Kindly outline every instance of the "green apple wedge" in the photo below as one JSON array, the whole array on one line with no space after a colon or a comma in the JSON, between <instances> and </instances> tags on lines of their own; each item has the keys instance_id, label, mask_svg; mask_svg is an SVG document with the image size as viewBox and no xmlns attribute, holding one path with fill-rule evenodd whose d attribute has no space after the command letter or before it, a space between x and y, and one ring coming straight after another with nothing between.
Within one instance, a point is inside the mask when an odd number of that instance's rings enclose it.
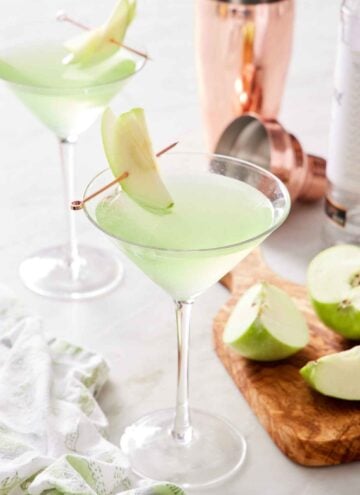
<instances>
[{"instance_id":1,"label":"green apple wedge","mask_svg":"<svg viewBox=\"0 0 360 495\"><path fill-rule=\"evenodd\" d=\"M227 323L224 331L223 340L242 356L259 361L271 361L283 359L288 357L305 347L309 339L308 327L303 316L287 293L273 285L263 282L256 284L246 291L235 307Z\"/></svg>"},{"instance_id":2,"label":"green apple wedge","mask_svg":"<svg viewBox=\"0 0 360 495\"><path fill-rule=\"evenodd\" d=\"M117 119L109 107L104 113L102 120L102 136L105 153L114 176L118 177L126 172L129 174L127 178L121 181L121 187L131 198L143 207L162 212L169 211L174 203L160 176L156 159L146 124L144 109L136 108L120 115Z\"/></svg>"},{"instance_id":3,"label":"green apple wedge","mask_svg":"<svg viewBox=\"0 0 360 495\"><path fill-rule=\"evenodd\" d=\"M349 339L355 340L360 339L360 247L353 245L338 245L325 250L318 254L309 265L308 274L308 290L314 309L321 320L331 329Z\"/></svg>"},{"instance_id":4,"label":"green apple wedge","mask_svg":"<svg viewBox=\"0 0 360 495\"><path fill-rule=\"evenodd\" d=\"M345 400L360 400L360 345L349 350L324 356L315 361L310 361L300 370L300 374L311 387L324 395Z\"/></svg>"},{"instance_id":5,"label":"green apple wedge","mask_svg":"<svg viewBox=\"0 0 360 495\"><path fill-rule=\"evenodd\" d=\"M70 52L63 60L63 64L80 64L85 66L99 63L113 55L119 48L125 36L126 32L136 13L136 0L118 0L110 17L103 25L85 32L78 36L68 41L64 44L65 48Z\"/></svg>"}]
</instances>

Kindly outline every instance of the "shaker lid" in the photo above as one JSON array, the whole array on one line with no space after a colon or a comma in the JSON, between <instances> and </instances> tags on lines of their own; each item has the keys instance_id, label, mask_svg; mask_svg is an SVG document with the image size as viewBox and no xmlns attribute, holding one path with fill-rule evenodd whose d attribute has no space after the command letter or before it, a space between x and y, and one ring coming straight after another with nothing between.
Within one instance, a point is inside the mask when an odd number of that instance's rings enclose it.
<instances>
[{"instance_id":1,"label":"shaker lid","mask_svg":"<svg viewBox=\"0 0 360 495\"><path fill-rule=\"evenodd\" d=\"M215 153L235 157L255 164L270 171L280 178L288 188L292 200L299 199L305 201L315 201L324 195L326 187L325 160L320 157L306 154L297 138L291 134L276 120L265 120L261 116L248 113L236 118L227 126L220 137L215 149Z\"/></svg>"},{"instance_id":2,"label":"shaker lid","mask_svg":"<svg viewBox=\"0 0 360 495\"><path fill-rule=\"evenodd\" d=\"M215 153L230 156L234 156L256 164L270 171L271 155L270 140L266 128L261 119L252 114L244 114L231 122L221 135L215 149Z\"/></svg>"}]
</instances>

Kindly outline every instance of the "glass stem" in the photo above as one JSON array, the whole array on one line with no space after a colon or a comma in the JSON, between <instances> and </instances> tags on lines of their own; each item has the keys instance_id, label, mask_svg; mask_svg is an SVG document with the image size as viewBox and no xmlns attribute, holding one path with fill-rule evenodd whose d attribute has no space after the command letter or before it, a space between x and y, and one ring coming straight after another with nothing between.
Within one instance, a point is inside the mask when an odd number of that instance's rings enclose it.
<instances>
[{"instance_id":1,"label":"glass stem","mask_svg":"<svg viewBox=\"0 0 360 495\"><path fill-rule=\"evenodd\" d=\"M193 301L175 301L176 311L177 330L178 352L178 372L177 393L175 419L172 434L175 440L181 443L188 443L192 437L192 431L189 406L189 353L190 331L190 320Z\"/></svg>"},{"instance_id":2,"label":"glass stem","mask_svg":"<svg viewBox=\"0 0 360 495\"><path fill-rule=\"evenodd\" d=\"M68 236L66 250L67 263L71 271L71 276L73 280L78 279L79 273L80 261L77 238L74 211L71 210L70 205L72 200L74 200L74 157L75 145L78 139L74 137L70 138L59 138L60 156L63 179L64 190L65 210L67 224Z\"/></svg>"}]
</instances>

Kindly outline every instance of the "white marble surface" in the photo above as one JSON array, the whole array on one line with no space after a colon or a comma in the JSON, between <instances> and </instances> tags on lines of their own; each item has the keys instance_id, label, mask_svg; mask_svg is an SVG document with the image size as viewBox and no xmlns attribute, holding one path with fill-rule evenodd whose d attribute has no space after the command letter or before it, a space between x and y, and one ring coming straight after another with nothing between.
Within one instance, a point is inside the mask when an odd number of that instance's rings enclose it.
<instances>
[{"instance_id":1,"label":"white marble surface","mask_svg":"<svg viewBox=\"0 0 360 495\"><path fill-rule=\"evenodd\" d=\"M59 169L54 138L1 86L0 93L0 212L2 224L0 238L0 280L12 288L45 319L47 327L53 334L67 338L103 353L111 364L111 380L101 395L101 404L110 419L111 437L116 443L124 426L145 412L173 405L176 365L174 320L170 299L125 259L126 276L121 287L107 296L87 302L75 303L54 302L35 296L22 287L17 271L18 264L26 255L40 247L61 241L64 236ZM216 310L227 298L226 291L219 284L199 298L194 310L191 363L191 398L193 404L227 417L245 433L249 448L247 460L238 475L226 485L205 493L221 495L334 495L357 492L360 488L359 464L323 469L302 468L285 458L274 445L234 386L212 350L211 322ZM197 96L193 51L193 0L139 0L139 16L133 34L142 38L154 60L117 101L115 107L120 110L133 104L144 105L148 113L155 142L160 146L180 137L183 149L203 149L203 143ZM309 151L326 155L337 18L340 0L298 0L298 10L294 54L281 117L286 126L299 136ZM321 206L296 206L288 221L265 245L266 257L274 269L294 280L303 281L307 260L320 247ZM1 0L0 27L15 17L20 24L41 17L50 18L57 9L63 7L91 23L111 7L112 0L39 0L32 2L21 0ZM79 192L94 174L105 166L97 123L80 140L77 159L77 183ZM105 241L80 215L79 228L81 238L95 245L107 245Z\"/></svg>"}]
</instances>

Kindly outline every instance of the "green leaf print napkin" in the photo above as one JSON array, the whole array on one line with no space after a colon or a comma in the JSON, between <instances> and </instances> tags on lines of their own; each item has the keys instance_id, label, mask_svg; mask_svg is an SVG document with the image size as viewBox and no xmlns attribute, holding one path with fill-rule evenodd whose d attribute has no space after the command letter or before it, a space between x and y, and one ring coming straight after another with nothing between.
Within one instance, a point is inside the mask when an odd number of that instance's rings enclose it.
<instances>
[{"instance_id":1,"label":"green leaf print napkin","mask_svg":"<svg viewBox=\"0 0 360 495\"><path fill-rule=\"evenodd\" d=\"M183 495L183 490L166 483L150 487L141 487L131 473L127 459L118 447L106 440L104 434L107 427L107 421L95 398L108 376L108 366L100 356L63 341L45 339L41 321L27 312L10 291L0 285L0 495L61 495L110 495L124 493L131 495Z\"/></svg>"}]
</instances>

